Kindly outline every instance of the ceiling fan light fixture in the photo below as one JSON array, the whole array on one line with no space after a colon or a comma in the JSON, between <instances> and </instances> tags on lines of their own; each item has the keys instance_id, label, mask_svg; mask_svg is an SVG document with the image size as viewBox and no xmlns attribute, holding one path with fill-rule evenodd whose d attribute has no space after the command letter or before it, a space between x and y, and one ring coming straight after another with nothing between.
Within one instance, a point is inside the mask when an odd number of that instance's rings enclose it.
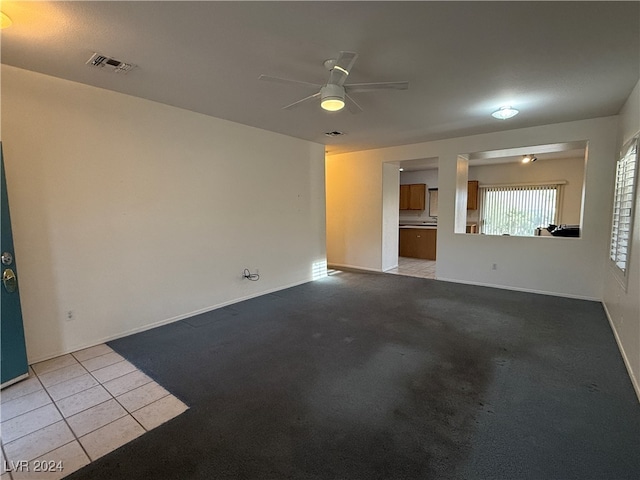
<instances>
[{"instance_id":1,"label":"ceiling fan light fixture","mask_svg":"<svg viewBox=\"0 0 640 480\"><path fill-rule=\"evenodd\" d=\"M497 119L504 120L511 118L518 114L519 110L515 109L510 106L503 106L497 110L492 113L492 116Z\"/></svg>"},{"instance_id":2,"label":"ceiling fan light fixture","mask_svg":"<svg viewBox=\"0 0 640 480\"><path fill-rule=\"evenodd\" d=\"M345 105L345 92L343 86L332 84L328 84L321 88L321 106L324 110L333 112L342 110Z\"/></svg>"},{"instance_id":3,"label":"ceiling fan light fixture","mask_svg":"<svg viewBox=\"0 0 640 480\"><path fill-rule=\"evenodd\" d=\"M327 97L322 99L321 106L324 110L333 112L334 111L338 111L343 109L345 105L344 100L338 97Z\"/></svg>"}]
</instances>

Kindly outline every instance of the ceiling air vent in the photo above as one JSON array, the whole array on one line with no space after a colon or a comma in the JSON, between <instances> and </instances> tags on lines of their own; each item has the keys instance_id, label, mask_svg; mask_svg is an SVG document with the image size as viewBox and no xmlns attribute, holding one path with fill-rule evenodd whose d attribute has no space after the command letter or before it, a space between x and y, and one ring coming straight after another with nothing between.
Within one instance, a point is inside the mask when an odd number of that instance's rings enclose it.
<instances>
[{"instance_id":1,"label":"ceiling air vent","mask_svg":"<svg viewBox=\"0 0 640 480\"><path fill-rule=\"evenodd\" d=\"M344 135L344 133L339 131L332 131L328 132L325 132L325 135L331 137L335 137Z\"/></svg>"},{"instance_id":2,"label":"ceiling air vent","mask_svg":"<svg viewBox=\"0 0 640 480\"><path fill-rule=\"evenodd\" d=\"M88 65L93 67L106 68L117 73L126 73L136 67L135 65L123 62L107 56L98 53L94 53L91 57L86 63Z\"/></svg>"}]
</instances>

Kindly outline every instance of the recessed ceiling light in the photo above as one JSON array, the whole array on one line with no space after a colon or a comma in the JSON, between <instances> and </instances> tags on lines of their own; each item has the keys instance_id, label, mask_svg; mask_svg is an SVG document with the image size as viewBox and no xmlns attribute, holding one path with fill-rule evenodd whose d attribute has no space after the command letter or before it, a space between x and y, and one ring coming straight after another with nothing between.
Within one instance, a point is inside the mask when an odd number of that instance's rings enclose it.
<instances>
[{"instance_id":1,"label":"recessed ceiling light","mask_svg":"<svg viewBox=\"0 0 640 480\"><path fill-rule=\"evenodd\" d=\"M401 172L404 171L404 168L399 168L400 173Z\"/></svg>"},{"instance_id":2,"label":"recessed ceiling light","mask_svg":"<svg viewBox=\"0 0 640 480\"><path fill-rule=\"evenodd\" d=\"M534 162L538 159L533 155L524 155L522 159L522 163L529 163Z\"/></svg>"},{"instance_id":3,"label":"recessed ceiling light","mask_svg":"<svg viewBox=\"0 0 640 480\"><path fill-rule=\"evenodd\" d=\"M509 106L504 106L499 109L493 112L492 115L493 117L501 120L505 120L513 117L519 113L519 111Z\"/></svg>"}]
</instances>

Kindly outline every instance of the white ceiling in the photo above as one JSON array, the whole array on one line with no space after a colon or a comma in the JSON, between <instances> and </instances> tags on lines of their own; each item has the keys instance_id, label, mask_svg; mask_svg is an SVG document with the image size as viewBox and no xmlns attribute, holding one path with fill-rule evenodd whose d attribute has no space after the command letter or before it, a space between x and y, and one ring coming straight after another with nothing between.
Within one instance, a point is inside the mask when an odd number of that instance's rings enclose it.
<instances>
[{"instance_id":1,"label":"white ceiling","mask_svg":"<svg viewBox=\"0 0 640 480\"><path fill-rule=\"evenodd\" d=\"M374 148L617 114L640 76L640 2L209 2L124 1L26 2L2 0L1 8L15 23L2 32L2 63L144 98L244 124L327 145L329 153ZM316 83L326 82L327 74L322 62L344 50L356 51L360 54L347 83L409 80L410 90L352 94L365 111L359 114L323 112L318 104L308 103L288 112L280 108L313 92L308 89L258 81L260 73ZM95 51L138 66L126 76L84 65ZM506 103L522 111L517 117L506 121L494 120L489 113ZM330 139L323 133L338 130L346 135Z\"/></svg>"}]
</instances>

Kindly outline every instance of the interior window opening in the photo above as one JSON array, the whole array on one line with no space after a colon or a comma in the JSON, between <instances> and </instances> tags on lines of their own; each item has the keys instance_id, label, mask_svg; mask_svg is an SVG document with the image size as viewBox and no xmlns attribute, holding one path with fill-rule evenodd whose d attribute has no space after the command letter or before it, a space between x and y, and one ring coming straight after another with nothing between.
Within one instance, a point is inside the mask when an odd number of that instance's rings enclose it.
<instances>
[{"instance_id":1,"label":"interior window opening","mask_svg":"<svg viewBox=\"0 0 640 480\"><path fill-rule=\"evenodd\" d=\"M466 233L497 236L544 237L581 237L582 205L587 145L586 141L531 146L467 154L463 156L468 163L465 180L468 185L466 189ZM463 195L457 194L458 203ZM458 182L461 191L463 182ZM457 208L456 212L461 212L463 208ZM459 228L459 233L465 232Z\"/></svg>"}]
</instances>

